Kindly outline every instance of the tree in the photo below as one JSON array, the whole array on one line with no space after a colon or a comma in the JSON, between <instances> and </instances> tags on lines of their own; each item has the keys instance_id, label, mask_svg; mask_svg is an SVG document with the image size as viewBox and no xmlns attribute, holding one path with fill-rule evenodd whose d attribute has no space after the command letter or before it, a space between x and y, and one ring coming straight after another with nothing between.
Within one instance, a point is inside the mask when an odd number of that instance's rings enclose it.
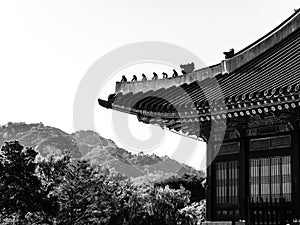
<instances>
[{"instance_id":1,"label":"tree","mask_svg":"<svg viewBox=\"0 0 300 225\"><path fill-rule=\"evenodd\" d=\"M168 185L169 187L174 189L178 189L182 186L183 187L191 192L191 199L190 197L191 202L199 202L204 199L205 199L205 187L203 183L205 182L205 178L202 177L198 175L191 175L185 174L182 176L178 176L180 175L173 176L163 181L155 183L155 186L164 186Z\"/></svg>"},{"instance_id":2,"label":"tree","mask_svg":"<svg viewBox=\"0 0 300 225\"><path fill-rule=\"evenodd\" d=\"M48 197L43 189L41 181L35 172L37 167L35 160L37 152L30 148L25 148L16 141L12 141L8 142L5 142L1 149L0 154L0 210L2 217L1 219L15 215L14 219L16 223L23 224L27 223L26 215L31 214L48 215L52 210L54 205L52 199ZM49 220L43 222L50 224Z\"/></svg>"},{"instance_id":3,"label":"tree","mask_svg":"<svg viewBox=\"0 0 300 225\"><path fill-rule=\"evenodd\" d=\"M195 202L188 206L180 210L179 211L178 221L181 221L181 224L192 225L198 225L202 224L203 221L204 223L206 216L206 200L202 200L199 202Z\"/></svg>"},{"instance_id":4,"label":"tree","mask_svg":"<svg viewBox=\"0 0 300 225\"><path fill-rule=\"evenodd\" d=\"M192 215L198 216L199 206L195 205L185 208L190 201L190 192L178 186L176 190L164 185L155 187L151 184L135 185L127 178L115 172L83 160L71 160L68 155L64 156L36 159L37 153L31 148L24 149L16 140L4 144L0 151L0 224L20 224L43 225L47 224L68 225L87 225L91 224L106 225L177 225L179 220L186 221Z\"/></svg>"},{"instance_id":5,"label":"tree","mask_svg":"<svg viewBox=\"0 0 300 225\"><path fill-rule=\"evenodd\" d=\"M167 187L161 188L154 188L153 186L145 185L136 185L128 183L123 183L118 195L117 198L119 204L115 214L112 216L109 224L124 225L154 225L158 224L163 225L176 225L179 214L179 209L185 207L189 201L189 192L182 189L177 190L171 189Z\"/></svg>"},{"instance_id":6,"label":"tree","mask_svg":"<svg viewBox=\"0 0 300 225\"><path fill-rule=\"evenodd\" d=\"M72 225L87 224L107 224L117 208L118 203L114 197L115 192L118 187L118 183L111 180L102 172L105 172L94 167L88 162L83 160L77 160L69 164L63 181L57 190L58 194L58 198L60 205L59 215L57 216L58 224L68 224Z\"/></svg>"}]
</instances>

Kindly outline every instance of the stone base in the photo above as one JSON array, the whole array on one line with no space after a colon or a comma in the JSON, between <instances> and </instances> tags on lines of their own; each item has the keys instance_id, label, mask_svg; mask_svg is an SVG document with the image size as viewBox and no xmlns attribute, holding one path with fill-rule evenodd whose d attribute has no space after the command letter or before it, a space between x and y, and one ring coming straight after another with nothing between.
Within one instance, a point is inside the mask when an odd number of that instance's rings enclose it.
<instances>
[{"instance_id":1,"label":"stone base","mask_svg":"<svg viewBox=\"0 0 300 225\"><path fill-rule=\"evenodd\" d=\"M232 225L232 222L230 221L207 221L202 223L204 225Z\"/></svg>"}]
</instances>

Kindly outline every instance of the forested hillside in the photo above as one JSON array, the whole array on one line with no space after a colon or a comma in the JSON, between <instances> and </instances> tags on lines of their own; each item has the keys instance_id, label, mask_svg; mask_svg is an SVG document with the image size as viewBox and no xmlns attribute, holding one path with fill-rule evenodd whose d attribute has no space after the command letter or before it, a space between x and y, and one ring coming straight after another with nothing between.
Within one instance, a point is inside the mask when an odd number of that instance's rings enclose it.
<instances>
[{"instance_id":1,"label":"forested hillside","mask_svg":"<svg viewBox=\"0 0 300 225\"><path fill-rule=\"evenodd\" d=\"M101 137L99 134L93 131L79 131L69 134L55 127L45 126L41 123L25 124L27 123L9 123L0 127L0 145L2 145L4 141L14 140L18 140L21 145L33 147L37 151L39 155L44 157L52 155L60 156L68 152L72 158L88 160L94 164L105 166L129 177L135 178L137 181L140 180L147 181L147 179L154 180L158 180L175 175L182 175L186 174L204 176L204 173L196 170L186 165L181 164L174 160L166 156L162 157L153 154L149 155L141 153L137 154L134 154L124 149L118 147L112 140Z\"/></svg>"}]
</instances>

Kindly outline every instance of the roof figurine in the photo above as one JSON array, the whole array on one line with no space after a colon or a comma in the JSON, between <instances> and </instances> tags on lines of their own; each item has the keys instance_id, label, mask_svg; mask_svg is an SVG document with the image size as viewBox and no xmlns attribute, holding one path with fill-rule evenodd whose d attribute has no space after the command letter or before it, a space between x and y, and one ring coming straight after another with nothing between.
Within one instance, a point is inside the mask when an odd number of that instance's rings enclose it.
<instances>
[{"instance_id":1,"label":"roof figurine","mask_svg":"<svg viewBox=\"0 0 300 225\"><path fill-rule=\"evenodd\" d=\"M137 81L137 76L135 75L133 75L133 77L131 81L133 82Z\"/></svg>"},{"instance_id":2,"label":"roof figurine","mask_svg":"<svg viewBox=\"0 0 300 225\"><path fill-rule=\"evenodd\" d=\"M178 77L178 74L176 70L174 68L173 70L173 75L171 76L176 77Z\"/></svg>"},{"instance_id":3,"label":"roof figurine","mask_svg":"<svg viewBox=\"0 0 300 225\"><path fill-rule=\"evenodd\" d=\"M181 71L183 75L186 74L187 74L187 71L186 73L184 69L182 70Z\"/></svg>"},{"instance_id":4,"label":"roof figurine","mask_svg":"<svg viewBox=\"0 0 300 225\"><path fill-rule=\"evenodd\" d=\"M157 73L153 72L153 75L152 80L157 80L158 78L158 77Z\"/></svg>"},{"instance_id":5,"label":"roof figurine","mask_svg":"<svg viewBox=\"0 0 300 225\"><path fill-rule=\"evenodd\" d=\"M185 71L185 74L190 73L192 73L194 71L195 67L194 62L191 63L180 65L180 68Z\"/></svg>"},{"instance_id":6,"label":"roof figurine","mask_svg":"<svg viewBox=\"0 0 300 225\"><path fill-rule=\"evenodd\" d=\"M147 81L147 78L145 74L143 72L142 77L142 81Z\"/></svg>"},{"instance_id":7,"label":"roof figurine","mask_svg":"<svg viewBox=\"0 0 300 225\"><path fill-rule=\"evenodd\" d=\"M125 75L123 75L121 81L122 82L127 82L127 79Z\"/></svg>"},{"instance_id":8,"label":"roof figurine","mask_svg":"<svg viewBox=\"0 0 300 225\"><path fill-rule=\"evenodd\" d=\"M225 52L222 53L225 55L225 59L228 59L233 57L234 55L234 50L232 47L229 51Z\"/></svg>"},{"instance_id":9,"label":"roof figurine","mask_svg":"<svg viewBox=\"0 0 300 225\"><path fill-rule=\"evenodd\" d=\"M162 72L163 78L168 78L168 74L164 72L163 73Z\"/></svg>"}]
</instances>

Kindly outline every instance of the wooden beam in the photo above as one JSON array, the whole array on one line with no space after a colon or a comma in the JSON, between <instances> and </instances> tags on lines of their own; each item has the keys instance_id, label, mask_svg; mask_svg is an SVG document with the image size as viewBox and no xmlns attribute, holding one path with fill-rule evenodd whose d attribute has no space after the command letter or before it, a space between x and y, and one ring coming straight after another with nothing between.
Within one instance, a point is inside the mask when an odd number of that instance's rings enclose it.
<instances>
[{"instance_id":1,"label":"wooden beam","mask_svg":"<svg viewBox=\"0 0 300 225\"><path fill-rule=\"evenodd\" d=\"M249 199L249 157L248 159L249 143L250 143L249 138L248 138L244 136L244 137L240 139L240 144L239 165L239 186L240 206L240 219L242 220L246 220L247 222L248 214L248 204L247 200Z\"/></svg>"},{"instance_id":2,"label":"wooden beam","mask_svg":"<svg viewBox=\"0 0 300 225\"><path fill-rule=\"evenodd\" d=\"M215 190L214 190L215 188L212 175L212 165L213 163L209 164L211 165L207 165L206 176L207 176L206 181L206 221L212 221L213 219L213 215L214 211L213 206L213 194ZM212 161L211 160L212 154L211 154L213 150L213 146L212 144L208 144L207 147L207 163Z\"/></svg>"},{"instance_id":3,"label":"wooden beam","mask_svg":"<svg viewBox=\"0 0 300 225\"><path fill-rule=\"evenodd\" d=\"M293 218L295 218L300 219L300 170L300 155L299 151L300 145L299 146L300 134L300 130L298 129L292 132L292 157L291 155L292 163L292 208Z\"/></svg>"}]
</instances>

